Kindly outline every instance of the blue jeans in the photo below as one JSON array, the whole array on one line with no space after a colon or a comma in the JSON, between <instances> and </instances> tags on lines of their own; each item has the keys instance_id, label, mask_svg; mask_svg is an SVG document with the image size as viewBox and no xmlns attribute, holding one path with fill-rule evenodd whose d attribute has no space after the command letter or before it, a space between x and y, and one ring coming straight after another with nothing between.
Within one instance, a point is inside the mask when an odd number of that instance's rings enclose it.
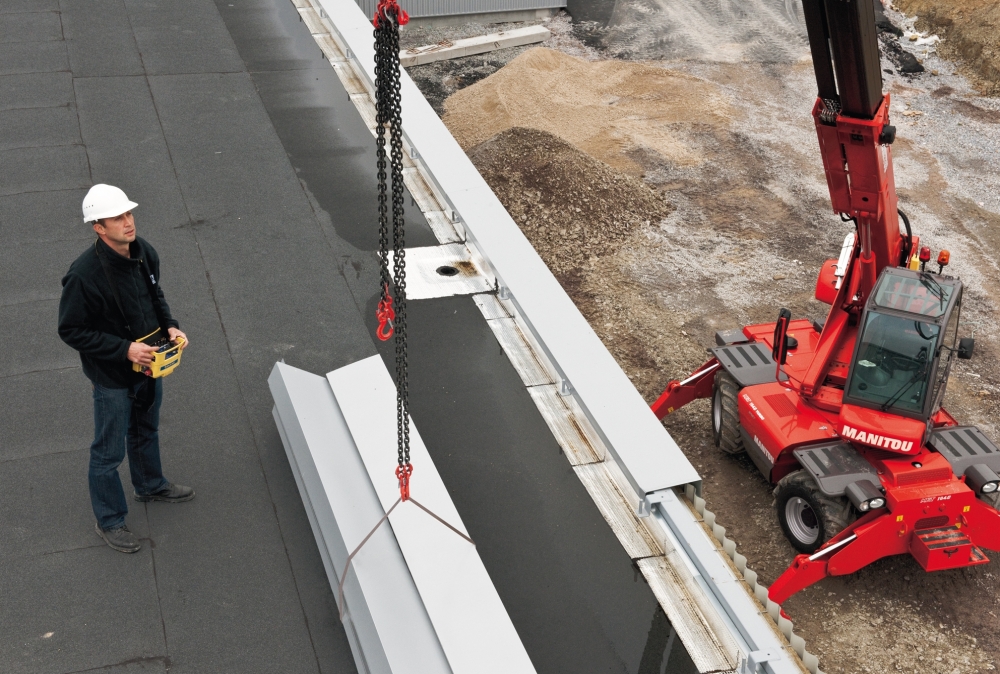
<instances>
[{"instance_id":1,"label":"blue jeans","mask_svg":"<svg viewBox=\"0 0 1000 674\"><path fill-rule=\"evenodd\" d=\"M122 526L128 511L126 499L118 472L118 468L127 452L132 483L138 495L147 495L165 489L170 483L162 476L158 435L159 413L162 397L162 383L160 379L148 379L129 388L107 388L94 383L93 390L95 426L95 438L91 448L89 471L89 489L94 513L100 528L107 530ZM153 386L155 391L151 405L142 405L143 393L150 394L148 386Z\"/></svg>"}]
</instances>

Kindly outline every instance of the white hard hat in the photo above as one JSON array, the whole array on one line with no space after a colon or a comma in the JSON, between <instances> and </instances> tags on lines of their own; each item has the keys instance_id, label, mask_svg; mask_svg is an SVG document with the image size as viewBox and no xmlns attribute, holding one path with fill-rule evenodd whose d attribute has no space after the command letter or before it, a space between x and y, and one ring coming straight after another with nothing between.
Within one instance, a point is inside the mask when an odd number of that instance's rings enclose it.
<instances>
[{"instance_id":1,"label":"white hard hat","mask_svg":"<svg viewBox=\"0 0 1000 674\"><path fill-rule=\"evenodd\" d=\"M82 209L84 222L87 223L120 215L138 206L138 204L129 200L124 192L120 188L105 184L96 184L88 192L83 201Z\"/></svg>"}]
</instances>

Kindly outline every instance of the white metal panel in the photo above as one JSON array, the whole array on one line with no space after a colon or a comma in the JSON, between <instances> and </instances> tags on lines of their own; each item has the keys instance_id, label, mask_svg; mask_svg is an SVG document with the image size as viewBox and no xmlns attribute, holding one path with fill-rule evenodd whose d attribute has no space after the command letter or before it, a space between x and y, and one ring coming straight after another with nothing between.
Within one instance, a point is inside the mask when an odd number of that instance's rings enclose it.
<instances>
[{"instance_id":1,"label":"white metal panel","mask_svg":"<svg viewBox=\"0 0 1000 674\"><path fill-rule=\"evenodd\" d=\"M338 597L339 580L349 555L385 514L328 382L322 377L277 362L268 380L275 404L276 421L320 551L334 596ZM390 527L383 524L353 559L345 585L345 621L359 671L381 674L452 674L450 668Z\"/></svg>"},{"instance_id":2,"label":"white metal panel","mask_svg":"<svg viewBox=\"0 0 1000 674\"><path fill-rule=\"evenodd\" d=\"M406 298L412 300L427 299L488 292L491 288L490 282L476 263L472 254L463 243L451 243L438 246L411 248L405 249L406 269ZM454 269L455 274L451 276L441 274L437 270L443 267ZM394 265L394 254L389 250L388 263L390 270Z\"/></svg>"},{"instance_id":3,"label":"white metal panel","mask_svg":"<svg viewBox=\"0 0 1000 674\"><path fill-rule=\"evenodd\" d=\"M444 651L455 674L531 674L535 671L475 547L413 504L404 502L389 516L393 531ZM396 391L394 383L379 356L374 356L331 372L327 376L383 508L388 510L400 496L394 472L397 462L396 424L390 422L396 410ZM460 531L468 533L412 420L410 429L411 461L414 467L411 496Z\"/></svg>"},{"instance_id":4,"label":"white metal panel","mask_svg":"<svg viewBox=\"0 0 1000 674\"><path fill-rule=\"evenodd\" d=\"M457 39L453 42L447 42L410 48L400 52L400 66L405 67L421 65L442 60L459 58L502 49L542 42L550 37L550 31L542 26L535 25L501 32L461 39Z\"/></svg>"}]
</instances>

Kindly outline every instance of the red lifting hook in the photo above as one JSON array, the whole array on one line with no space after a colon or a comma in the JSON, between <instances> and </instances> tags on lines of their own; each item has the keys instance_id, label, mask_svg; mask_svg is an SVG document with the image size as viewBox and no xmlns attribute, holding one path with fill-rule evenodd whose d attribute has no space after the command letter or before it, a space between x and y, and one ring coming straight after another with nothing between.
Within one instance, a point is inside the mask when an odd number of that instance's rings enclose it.
<instances>
[{"instance_id":1,"label":"red lifting hook","mask_svg":"<svg viewBox=\"0 0 1000 674\"><path fill-rule=\"evenodd\" d=\"M380 0L374 16L373 24L375 28L379 27L380 17L388 20L390 16L390 10L394 10L398 25L402 26L408 23L409 17L407 13L399 5L397 0Z\"/></svg>"},{"instance_id":2,"label":"red lifting hook","mask_svg":"<svg viewBox=\"0 0 1000 674\"><path fill-rule=\"evenodd\" d=\"M393 301L387 290L383 298L378 304L376 312L376 317L379 324L376 333L378 337L381 341L386 341L393 336L394 330L392 321L395 319L395 312L392 306Z\"/></svg>"},{"instance_id":3,"label":"red lifting hook","mask_svg":"<svg viewBox=\"0 0 1000 674\"><path fill-rule=\"evenodd\" d=\"M412 464L408 463L397 466L395 473L399 483L400 495L401 501L407 501L410 497L409 489L410 489L409 481L413 470Z\"/></svg>"}]
</instances>

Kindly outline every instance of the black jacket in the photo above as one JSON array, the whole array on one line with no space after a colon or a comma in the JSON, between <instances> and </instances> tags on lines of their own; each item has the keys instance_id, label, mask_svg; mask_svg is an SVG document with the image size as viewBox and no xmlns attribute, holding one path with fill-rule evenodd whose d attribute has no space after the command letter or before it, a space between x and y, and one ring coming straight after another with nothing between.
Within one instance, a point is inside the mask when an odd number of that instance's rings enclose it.
<instances>
[{"instance_id":1,"label":"black jacket","mask_svg":"<svg viewBox=\"0 0 1000 674\"><path fill-rule=\"evenodd\" d=\"M58 332L64 342L80 353L84 374L95 383L112 388L125 388L144 379L145 375L133 371L127 353L130 343L153 332L158 328L180 327L172 317L159 283L160 271L158 254L149 243L138 237L130 246L130 258L122 257L98 238L72 265L62 281L63 289L59 307ZM160 300L167 325L160 327L143 272L142 259L156 281L155 288ZM116 284L125 314L119 308L98 255L97 247L108 262L109 271ZM131 335L126 328L126 324L133 329Z\"/></svg>"}]
</instances>

